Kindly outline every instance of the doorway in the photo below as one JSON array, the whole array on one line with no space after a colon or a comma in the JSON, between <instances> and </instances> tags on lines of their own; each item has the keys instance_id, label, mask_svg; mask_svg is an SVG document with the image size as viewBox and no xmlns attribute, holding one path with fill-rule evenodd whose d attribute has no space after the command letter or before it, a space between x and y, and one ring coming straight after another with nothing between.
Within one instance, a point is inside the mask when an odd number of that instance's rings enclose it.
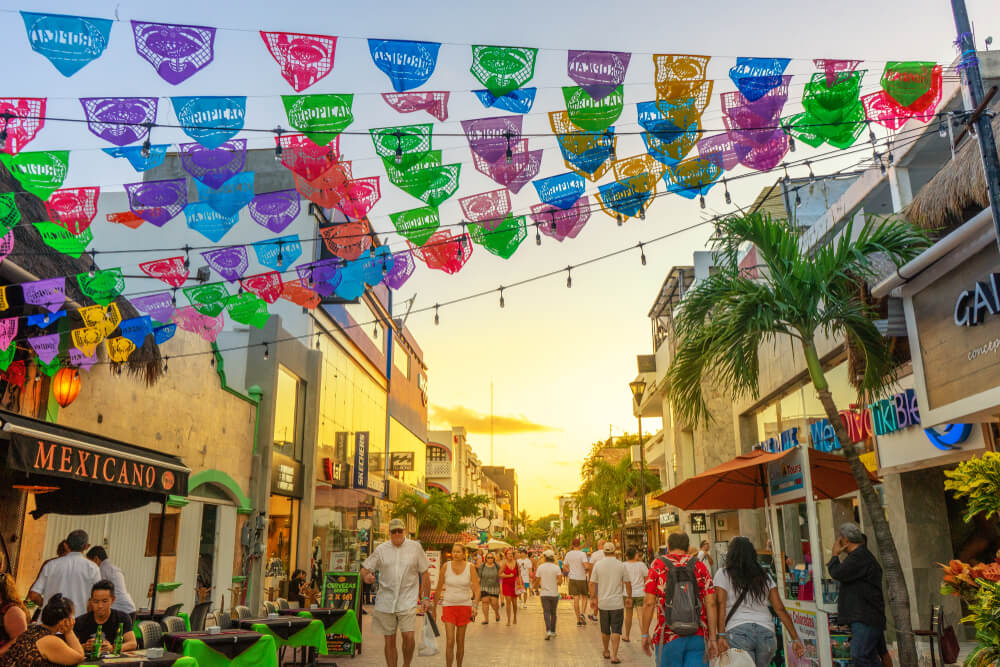
<instances>
[{"instance_id":1,"label":"doorway","mask_svg":"<svg viewBox=\"0 0 1000 667\"><path fill-rule=\"evenodd\" d=\"M211 504L205 504L202 509L200 537L198 554L197 587L198 591L210 591L215 584L214 577L215 566L218 514L218 506ZM199 593L198 600L202 599L203 595Z\"/></svg>"}]
</instances>

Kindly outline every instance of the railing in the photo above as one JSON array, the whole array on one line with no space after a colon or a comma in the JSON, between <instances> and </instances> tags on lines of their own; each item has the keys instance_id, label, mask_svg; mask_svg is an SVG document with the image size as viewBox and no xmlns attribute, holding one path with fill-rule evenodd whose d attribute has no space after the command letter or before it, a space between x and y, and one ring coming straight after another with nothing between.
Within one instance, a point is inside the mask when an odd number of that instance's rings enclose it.
<instances>
[{"instance_id":1,"label":"railing","mask_svg":"<svg viewBox=\"0 0 1000 667\"><path fill-rule=\"evenodd\" d=\"M451 473L451 462L447 461L428 461L426 464L426 475L429 477L450 477Z\"/></svg>"}]
</instances>

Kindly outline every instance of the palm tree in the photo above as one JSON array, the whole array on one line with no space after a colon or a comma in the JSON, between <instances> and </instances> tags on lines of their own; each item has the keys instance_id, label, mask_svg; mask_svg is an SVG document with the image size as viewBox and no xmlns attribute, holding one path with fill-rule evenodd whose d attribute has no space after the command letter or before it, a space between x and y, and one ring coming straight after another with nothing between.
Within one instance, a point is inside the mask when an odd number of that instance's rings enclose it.
<instances>
[{"instance_id":1,"label":"palm tree","mask_svg":"<svg viewBox=\"0 0 1000 667\"><path fill-rule=\"evenodd\" d=\"M626 456L615 465L603 460L593 461L593 473L590 479L586 480L577 493L578 505L586 510L595 510L593 515L585 514L583 523L597 530L609 533L617 529L622 533L621 545L625 545L624 530L628 507L640 503L640 471L633 467L630 457ZM647 491L654 491L660 488L659 477L647 469L645 483Z\"/></svg>"},{"instance_id":2,"label":"palm tree","mask_svg":"<svg viewBox=\"0 0 1000 667\"><path fill-rule=\"evenodd\" d=\"M391 513L392 518L404 518L409 515L413 516L416 522L415 539L419 534L421 525L427 525L437 528L447 527L454 516L454 511L450 504L446 495L433 488L429 493L429 499L412 492L402 494L397 500Z\"/></svg>"},{"instance_id":3,"label":"palm tree","mask_svg":"<svg viewBox=\"0 0 1000 667\"><path fill-rule=\"evenodd\" d=\"M874 312L860 296L864 281L876 279L874 255L880 254L900 267L930 245L925 234L900 220L867 221L855 236L850 222L838 239L808 254L801 248L796 230L789 223L758 214L729 217L721 222L713 246L717 252L715 272L687 293L675 318L676 354L668 372L671 402L681 417L692 423L706 423L710 418L702 391L702 380L710 378L734 399L758 396L759 346L788 335L801 346L811 380L845 454L873 528L885 573L890 609L895 622L901 664L917 664L906 586L893 536L877 494L840 417L816 350L816 335L843 337L864 362L864 373L856 386L861 396L871 398L886 395L896 378L892 354L873 322ZM753 278L739 268L739 249L747 243L755 245L760 262L760 278Z\"/></svg>"}]
</instances>

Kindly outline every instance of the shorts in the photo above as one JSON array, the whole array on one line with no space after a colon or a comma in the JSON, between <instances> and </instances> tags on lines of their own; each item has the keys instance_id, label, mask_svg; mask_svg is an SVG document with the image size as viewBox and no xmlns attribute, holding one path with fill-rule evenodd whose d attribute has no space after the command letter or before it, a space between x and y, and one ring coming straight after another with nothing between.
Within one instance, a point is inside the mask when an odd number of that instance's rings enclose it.
<instances>
[{"instance_id":1,"label":"shorts","mask_svg":"<svg viewBox=\"0 0 1000 667\"><path fill-rule=\"evenodd\" d=\"M372 630L376 633L385 636L392 636L398 632L414 632L416 619L416 606L412 609L395 613L373 610Z\"/></svg>"},{"instance_id":2,"label":"shorts","mask_svg":"<svg viewBox=\"0 0 1000 667\"><path fill-rule=\"evenodd\" d=\"M642 607L644 602L644 597L632 597L632 605L633 609ZM623 596L623 601L627 601L629 599L626 595L624 598Z\"/></svg>"},{"instance_id":3,"label":"shorts","mask_svg":"<svg viewBox=\"0 0 1000 667\"><path fill-rule=\"evenodd\" d=\"M589 595L589 589L587 580L569 579L569 594L572 596L582 595L584 596Z\"/></svg>"},{"instance_id":4,"label":"shorts","mask_svg":"<svg viewBox=\"0 0 1000 667\"><path fill-rule=\"evenodd\" d=\"M471 622L472 611L472 607L467 605L457 605L453 606L444 606L442 609L442 621L459 627L467 625Z\"/></svg>"},{"instance_id":5,"label":"shorts","mask_svg":"<svg viewBox=\"0 0 1000 667\"><path fill-rule=\"evenodd\" d=\"M529 580L523 580L523 586L525 590L529 590L531 587L531 581Z\"/></svg>"},{"instance_id":6,"label":"shorts","mask_svg":"<svg viewBox=\"0 0 1000 667\"><path fill-rule=\"evenodd\" d=\"M488 598L499 598L499 595L494 593L485 592L481 592L481 597L480 595L481 600L485 600Z\"/></svg>"},{"instance_id":7,"label":"shorts","mask_svg":"<svg viewBox=\"0 0 1000 667\"><path fill-rule=\"evenodd\" d=\"M599 616L601 631L603 635L621 634L624 620L624 609L618 609L614 610L599 610Z\"/></svg>"}]
</instances>

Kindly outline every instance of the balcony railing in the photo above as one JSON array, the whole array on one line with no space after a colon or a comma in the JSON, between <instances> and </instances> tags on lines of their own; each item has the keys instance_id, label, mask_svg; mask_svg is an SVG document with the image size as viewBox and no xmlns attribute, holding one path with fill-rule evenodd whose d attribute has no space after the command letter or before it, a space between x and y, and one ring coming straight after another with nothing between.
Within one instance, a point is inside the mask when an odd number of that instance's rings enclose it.
<instances>
[{"instance_id":1,"label":"balcony railing","mask_svg":"<svg viewBox=\"0 0 1000 667\"><path fill-rule=\"evenodd\" d=\"M429 477L450 477L451 473L451 462L447 461L428 461L426 465L426 475Z\"/></svg>"}]
</instances>

